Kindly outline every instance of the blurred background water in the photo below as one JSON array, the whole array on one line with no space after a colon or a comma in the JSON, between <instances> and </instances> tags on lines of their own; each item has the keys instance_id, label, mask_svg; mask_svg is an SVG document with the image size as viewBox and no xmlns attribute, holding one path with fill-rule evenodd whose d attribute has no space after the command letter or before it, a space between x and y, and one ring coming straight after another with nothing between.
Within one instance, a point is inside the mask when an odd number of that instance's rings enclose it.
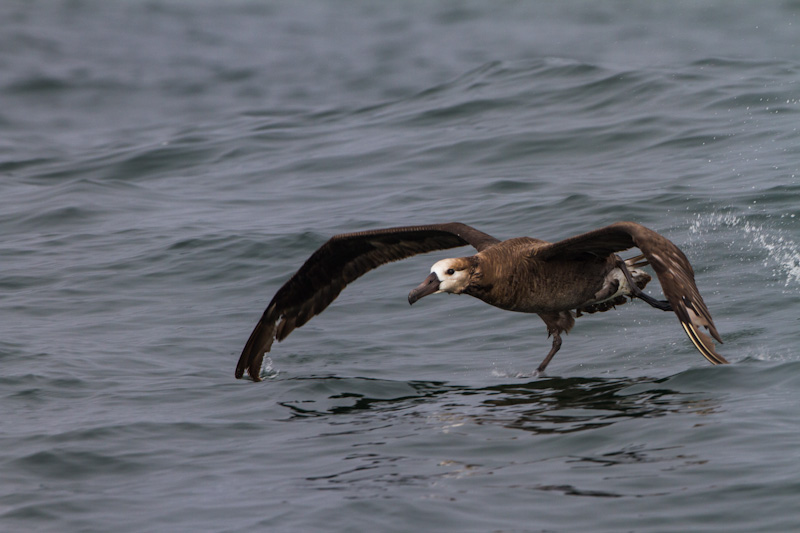
<instances>
[{"instance_id":1,"label":"blurred background water","mask_svg":"<svg viewBox=\"0 0 800 533\"><path fill-rule=\"evenodd\" d=\"M405 531L786 532L800 528L798 305L800 301L800 6L799 2L343 2L13 0L0 3L0 439L0 529L7 531ZM448 251L382 267L350 286L328 310L273 349L263 384L232 379L237 355L274 291L333 233L448 220L466 222L500 238L527 235L553 241L619 220L636 220L668 236L686 252L725 343L719 350L734 364L712 368L693 350L674 317L637 302L579 320L544 377L532 372L550 346L539 318L503 312L471 299L437 296L409 309L405 296Z\"/></svg>"}]
</instances>

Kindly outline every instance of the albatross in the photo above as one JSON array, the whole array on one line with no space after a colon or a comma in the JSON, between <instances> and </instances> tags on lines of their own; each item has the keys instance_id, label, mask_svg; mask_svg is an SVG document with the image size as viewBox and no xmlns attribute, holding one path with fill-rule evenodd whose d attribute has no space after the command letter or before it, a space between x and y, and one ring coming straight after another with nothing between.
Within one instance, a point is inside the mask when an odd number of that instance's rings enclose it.
<instances>
[{"instance_id":1,"label":"albatross","mask_svg":"<svg viewBox=\"0 0 800 533\"><path fill-rule=\"evenodd\" d=\"M443 259L435 263L426 279L407 296L410 304L434 293L467 294L504 310L536 314L543 320L552 343L550 350L536 371L542 373L562 345L561 333L568 333L582 314L608 310L635 297L660 310L674 312L693 345L712 364L728 363L717 351L710 337L699 328L705 328L717 342L722 341L696 285L692 266L682 251L671 241L654 231L634 222L619 222L553 243L529 237L519 237L502 241L465 224L451 223L389 228L335 235L312 254L308 259L275 294L246 343L235 370L235 378L242 378L246 371L252 380L259 381L263 359L275 340L280 341L324 310L348 284L380 265L428 252L470 245L478 251L473 256ZM640 268L649 264L657 276L667 300L657 300L642 291L651 277ZM624 260L616 253L638 247L640 255Z\"/></svg>"}]
</instances>

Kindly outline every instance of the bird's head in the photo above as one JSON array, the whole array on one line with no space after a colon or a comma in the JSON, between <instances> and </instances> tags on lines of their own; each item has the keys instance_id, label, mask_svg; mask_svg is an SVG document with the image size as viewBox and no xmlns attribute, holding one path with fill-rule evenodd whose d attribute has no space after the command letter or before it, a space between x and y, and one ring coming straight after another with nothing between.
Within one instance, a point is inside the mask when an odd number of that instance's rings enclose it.
<instances>
[{"instance_id":1,"label":"bird's head","mask_svg":"<svg viewBox=\"0 0 800 533\"><path fill-rule=\"evenodd\" d=\"M468 258L447 258L439 261L432 266L430 275L418 286L409 293L408 298L410 304L414 303L425 296L432 294L443 292L457 294L463 293L468 287L475 263Z\"/></svg>"}]
</instances>

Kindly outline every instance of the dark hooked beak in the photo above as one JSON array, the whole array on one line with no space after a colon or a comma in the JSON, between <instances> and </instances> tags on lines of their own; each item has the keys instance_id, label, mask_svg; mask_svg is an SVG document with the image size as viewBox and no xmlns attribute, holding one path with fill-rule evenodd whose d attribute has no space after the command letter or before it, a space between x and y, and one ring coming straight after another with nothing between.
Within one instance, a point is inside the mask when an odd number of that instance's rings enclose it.
<instances>
[{"instance_id":1,"label":"dark hooked beak","mask_svg":"<svg viewBox=\"0 0 800 533\"><path fill-rule=\"evenodd\" d=\"M413 305L418 300L439 290L439 280L436 273L431 273L423 282L409 293L408 298L409 304Z\"/></svg>"}]
</instances>

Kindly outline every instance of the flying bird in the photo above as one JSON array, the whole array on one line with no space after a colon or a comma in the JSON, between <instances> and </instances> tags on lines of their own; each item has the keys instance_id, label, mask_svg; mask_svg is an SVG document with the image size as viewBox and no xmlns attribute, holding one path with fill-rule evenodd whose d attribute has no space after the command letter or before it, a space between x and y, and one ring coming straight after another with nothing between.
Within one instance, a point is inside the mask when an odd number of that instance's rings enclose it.
<instances>
[{"instance_id":1,"label":"flying bird","mask_svg":"<svg viewBox=\"0 0 800 533\"><path fill-rule=\"evenodd\" d=\"M568 333L581 314L608 310L633 298L638 298L663 311L673 311L694 346L712 364L728 363L716 350L711 338L699 328L704 327L717 342L722 341L695 283L693 268L684 254L674 243L654 231L634 222L620 222L553 243L525 236L501 241L462 222L382 229L336 235L322 245L276 293L247 341L236 367L235 378L241 378L246 371L254 381L259 381L263 357L270 350L274 340L282 341L293 331L324 310L349 283L378 266L422 253L470 245L478 251L473 256L443 259L435 263L426 279L409 293L408 302L413 304L427 295L438 293L467 294L504 310L537 314L544 322L553 345L536 371L543 372L562 345L561 333ZM642 291L651 278L641 267L650 264L658 277L666 300L657 300ZM624 261L616 253L636 247L642 254Z\"/></svg>"}]
</instances>

